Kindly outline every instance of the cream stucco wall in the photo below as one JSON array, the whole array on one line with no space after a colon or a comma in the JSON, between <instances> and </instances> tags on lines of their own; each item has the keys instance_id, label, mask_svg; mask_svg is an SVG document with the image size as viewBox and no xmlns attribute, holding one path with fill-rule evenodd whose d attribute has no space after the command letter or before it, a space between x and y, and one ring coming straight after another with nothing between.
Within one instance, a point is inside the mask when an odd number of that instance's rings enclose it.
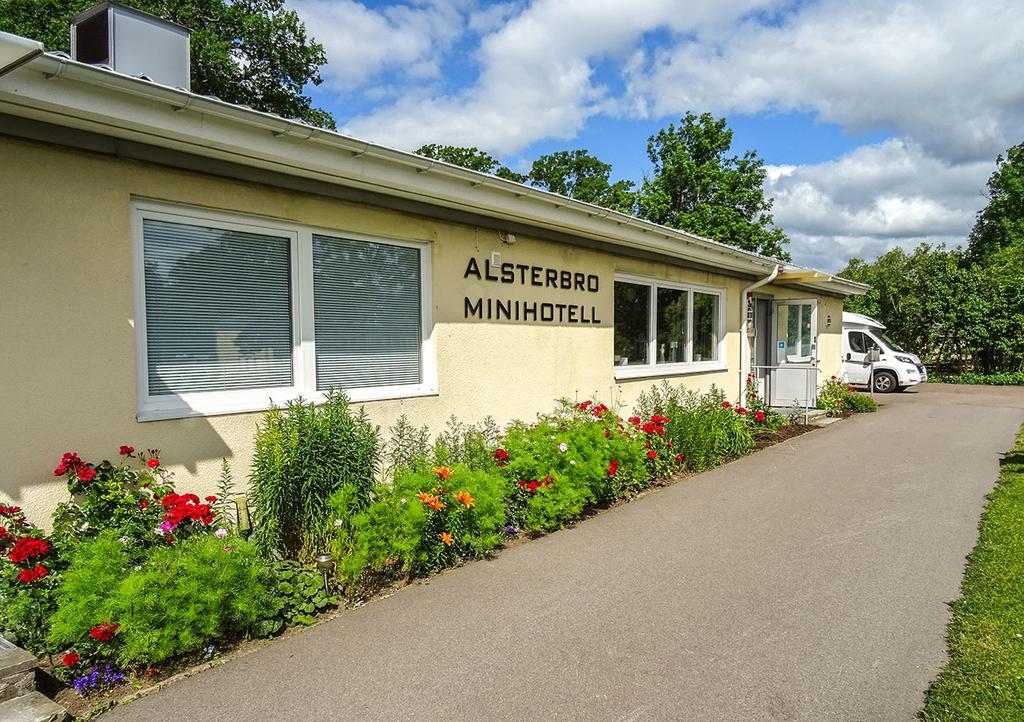
<instances>
[{"instance_id":1,"label":"cream stucco wall","mask_svg":"<svg viewBox=\"0 0 1024 722\"><path fill-rule=\"evenodd\" d=\"M513 247L502 246L494 231L54 147L0 138L0 324L3 413L0 418L4 466L0 495L25 507L35 520L44 522L67 490L51 473L62 452L72 450L93 461L115 455L120 444L159 449L183 490L212 490L221 457L230 459L240 482L246 478L257 413L146 422L136 421L131 218L130 203L137 197L275 218L344 231L431 242L432 295L439 395L366 403L372 418L386 428L401 414L437 430L452 413L465 420L530 418L560 397L619 397L627 405L660 378L615 383L612 365L612 297L614 272L626 272L725 289L728 371L691 374L670 379L700 389L717 383L732 397L738 396L739 312L741 280L521 236ZM463 278L469 256L483 260L494 250L502 251L504 260L598 274L599 293L505 286ZM462 302L466 295L595 305L601 326L586 325L465 321ZM841 300L823 298L819 326L824 376L839 372ZM807 297L808 293L770 286L760 290L782 297ZM827 313L834 319L831 329L823 324Z\"/></svg>"}]
</instances>

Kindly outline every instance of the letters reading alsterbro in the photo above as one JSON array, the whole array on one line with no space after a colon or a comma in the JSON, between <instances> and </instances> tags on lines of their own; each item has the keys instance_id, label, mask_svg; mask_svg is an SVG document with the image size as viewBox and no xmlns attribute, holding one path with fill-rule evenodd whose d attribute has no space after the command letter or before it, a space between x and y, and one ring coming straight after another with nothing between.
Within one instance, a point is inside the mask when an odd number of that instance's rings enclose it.
<instances>
[{"instance_id":1,"label":"letters reading alsterbro","mask_svg":"<svg viewBox=\"0 0 1024 722\"><path fill-rule=\"evenodd\" d=\"M471 298L467 296L464 300L464 317L484 320L581 324L600 324L601 320L597 316L596 307L570 303L541 302L511 299ZM509 262L492 267L489 260L483 260L483 271L475 257L470 257L463 278L473 277L477 280L535 288L546 288L589 293L598 293L600 284L598 275Z\"/></svg>"}]
</instances>

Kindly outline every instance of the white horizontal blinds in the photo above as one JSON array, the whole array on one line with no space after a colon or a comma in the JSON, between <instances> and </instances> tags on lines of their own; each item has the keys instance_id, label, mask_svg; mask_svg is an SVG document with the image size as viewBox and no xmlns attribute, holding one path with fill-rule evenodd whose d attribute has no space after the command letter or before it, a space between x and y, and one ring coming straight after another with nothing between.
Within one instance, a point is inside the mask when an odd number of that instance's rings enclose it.
<instances>
[{"instance_id":1,"label":"white horizontal blinds","mask_svg":"<svg viewBox=\"0 0 1024 722\"><path fill-rule=\"evenodd\" d=\"M213 391L283 387L293 386L293 344L290 279L290 238L146 218L143 222L148 373L149 393L154 396Z\"/></svg>"},{"instance_id":2,"label":"white horizontal blinds","mask_svg":"<svg viewBox=\"0 0 1024 722\"><path fill-rule=\"evenodd\" d=\"M421 358L422 335L420 249L376 242L313 235L314 305L317 389L322 391L334 386L346 389L382 386L420 384L422 375Z\"/></svg>"}]
</instances>

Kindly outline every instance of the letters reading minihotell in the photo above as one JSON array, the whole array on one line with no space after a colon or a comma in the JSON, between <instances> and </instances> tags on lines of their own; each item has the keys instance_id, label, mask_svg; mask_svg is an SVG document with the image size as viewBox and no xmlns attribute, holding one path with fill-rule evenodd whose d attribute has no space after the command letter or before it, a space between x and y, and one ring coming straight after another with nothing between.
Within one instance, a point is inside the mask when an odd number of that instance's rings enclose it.
<instances>
[{"instance_id":1,"label":"letters reading minihotell","mask_svg":"<svg viewBox=\"0 0 1024 722\"><path fill-rule=\"evenodd\" d=\"M509 299L471 298L467 296L464 300L464 317L483 320L580 324L602 324L596 313L596 307L570 303L543 302ZM527 287L552 288L561 290L592 293L599 293L600 283L597 275L524 264L506 263L492 268L490 260L484 260L482 272L476 258L470 257L463 278L474 277L479 280Z\"/></svg>"}]
</instances>

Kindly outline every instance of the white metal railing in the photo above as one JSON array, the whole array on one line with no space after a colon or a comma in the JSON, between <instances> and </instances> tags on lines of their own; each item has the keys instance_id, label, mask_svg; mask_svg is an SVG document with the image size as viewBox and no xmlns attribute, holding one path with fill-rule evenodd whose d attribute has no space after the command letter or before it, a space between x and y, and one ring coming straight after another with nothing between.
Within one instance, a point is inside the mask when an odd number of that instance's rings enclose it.
<instances>
[{"instance_id":1,"label":"white metal railing","mask_svg":"<svg viewBox=\"0 0 1024 722\"><path fill-rule=\"evenodd\" d=\"M806 364L760 365L751 365L751 372L765 371L765 383L764 396L768 403L772 404L772 382L773 372L781 369L796 371L804 370L805 374L804 397L804 424L809 423L809 415L811 398L815 396L817 387L816 376L820 370L815 362Z\"/></svg>"}]
</instances>

